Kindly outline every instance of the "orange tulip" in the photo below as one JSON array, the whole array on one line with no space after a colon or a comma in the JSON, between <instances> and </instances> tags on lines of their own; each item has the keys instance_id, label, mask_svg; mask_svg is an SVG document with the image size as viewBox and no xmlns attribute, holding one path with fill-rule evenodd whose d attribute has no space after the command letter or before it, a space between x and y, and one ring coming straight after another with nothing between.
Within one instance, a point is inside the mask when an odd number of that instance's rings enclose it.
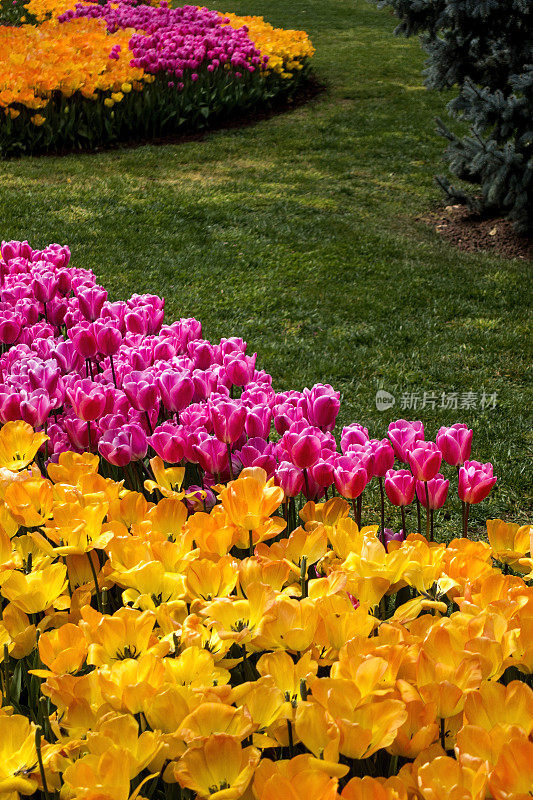
<instances>
[{"instance_id":1,"label":"orange tulip","mask_svg":"<svg viewBox=\"0 0 533 800\"><path fill-rule=\"evenodd\" d=\"M512 739L503 746L497 762L490 776L489 787L494 800L530 800L533 784L533 742L523 738L518 739Z\"/></svg>"},{"instance_id":2,"label":"orange tulip","mask_svg":"<svg viewBox=\"0 0 533 800\"><path fill-rule=\"evenodd\" d=\"M476 771L462 765L452 758L441 756L422 766L418 770L418 784L420 793L424 800L485 800L488 776L486 767L482 766Z\"/></svg>"},{"instance_id":3,"label":"orange tulip","mask_svg":"<svg viewBox=\"0 0 533 800\"><path fill-rule=\"evenodd\" d=\"M338 778L329 774L329 765L311 756L303 754L295 757L288 761L282 760L274 762L269 759L262 759L255 773L253 787L254 794L258 800L318 800L336 800L337 794Z\"/></svg>"},{"instance_id":4,"label":"orange tulip","mask_svg":"<svg viewBox=\"0 0 533 800\"><path fill-rule=\"evenodd\" d=\"M345 786L340 795L341 800L408 800L407 788L401 779L397 777L393 777L387 780L383 779L376 779L368 776L362 778L354 777Z\"/></svg>"}]
</instances>

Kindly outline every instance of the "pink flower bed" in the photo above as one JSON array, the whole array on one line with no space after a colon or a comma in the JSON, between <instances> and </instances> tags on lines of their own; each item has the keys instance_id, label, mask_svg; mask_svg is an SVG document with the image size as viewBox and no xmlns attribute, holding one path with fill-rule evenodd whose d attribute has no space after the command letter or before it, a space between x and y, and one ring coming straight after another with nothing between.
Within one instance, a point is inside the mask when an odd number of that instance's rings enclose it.
<instances>
[{"instance_id":1,"label":"pink flower bed","mask_svg":"<svg viewBox=\"0 0 533 800\"><path fill-rule=\"evenodd\" d=\"M96 451L113 467L138 470L140 481L149 471L146 454L155 453L168 464L191 464L198 487L207 490L206 504L213 500L208 487L235 477L243 467L259 466L282 487L288 499L303 493L308 500L325 496L331 488L352 502L359 520L361 494L372 479L379 481L381 495L403 511L415 498L427 508L428 532L432 513L445 503L450 481L440 471L445 462L457 471L465 531L469 505L484 500L496 481L491 465L470 461L472 433L463 423L440 429L434 442L426 441L423 423L400 420L390 424L387 439L372 439L367 429L356 423L342 428L339 453L333 432L340 407L340 394L326 383L301 391L276 392L269 374L256 368L256 354L248 355L245 341L237 337L226 338L215 344L202 338L202 324L193 318L164 323L164 300L154 295L133 295L129 300L111 302L91 271L70 267L70 249L55 244L36 251L26 242L3 242L0 251L0 340L3 352L0 361L0 422L23 419L37 429L44 428L50 437L44 457L55 460L63 450Z\"/></svg>"},{"instance_id":2,"label":"pink flower bed","mask_svg":"<svg viewBox=\"0 0 533 800\"><path fill-rule=\"evenodd\" d=\"M191 71L191 77L204 66L210 73L228 66L238 70L252 72L267 63L268 57L263 57L249 37L246 26L236 29L227 24L228 20L215 11L191 6L171 8L164 2L158 7L109 2L104 5L78 5L58 17L60 22L82 17L104 19L109 33L113 33L120 29L133 29L139 32L132 35L129 46L133 56L130 66L142 68L147 72L154 74L163 73L181 79L186 71ZM112 53L110 57L118 57L118 53Z\"/></svg>"}]
</instances>

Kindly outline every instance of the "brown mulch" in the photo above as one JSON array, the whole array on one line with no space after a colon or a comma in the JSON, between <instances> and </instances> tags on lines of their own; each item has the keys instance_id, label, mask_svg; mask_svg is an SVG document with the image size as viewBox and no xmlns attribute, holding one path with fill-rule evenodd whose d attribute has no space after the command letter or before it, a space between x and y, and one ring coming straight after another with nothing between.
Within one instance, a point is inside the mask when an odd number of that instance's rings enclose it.
<instances>
[{"instance_id":1,"label":"brown mulch","mask_svg":"<svg viewBox=\"0 0 533 800\"><path fill-rule=\"evenodd\" d=\"M473 212L467 207L463 205L451 205L418 219L430 225L453 245L459 249L471 252L488 251L505 258L516 258L524 260L533 260L533 236L523 236L518 234L511 222L502 217L490 218L483 217Z\"/></svg>"}]
</instances>

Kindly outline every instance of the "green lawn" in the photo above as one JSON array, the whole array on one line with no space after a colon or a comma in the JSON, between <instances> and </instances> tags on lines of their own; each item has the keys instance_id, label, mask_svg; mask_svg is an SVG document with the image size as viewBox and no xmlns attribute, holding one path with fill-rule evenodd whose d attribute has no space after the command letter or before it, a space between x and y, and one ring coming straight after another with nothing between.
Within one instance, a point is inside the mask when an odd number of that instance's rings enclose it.
<instances>
[{"instance_id":1,"label":"green lawn","mask_svg":"<svg viewBox=\"0 0 533 800\"><path fill-rule=\"evenodd\" d=\"M316 47L315 69L328 91L307 106L243 129L212 133L203 141L60 158L36 158L0 163L0 239L27 238L36 247L56 240L72 247L74 265L93 269L115 299L137 292L155 292L166 296L168 318L193 315L202 320L206 338L240 334L259 355L258 363L273 375L276 387L300 389L319 381L332 383L343 395L341 422L360 421L380 438L396 417L423 418L432 437L440 425L462 420L475 429L473 458L493 461L499 481L490 499L471 511L474 527L489 515L525 520L527 512L529 415L526 283L528 263L456 251L416 218L441 201L432 176L438 169L443 142L434 132L434 116L443 113L446 97L424 90L421 75L423 56L417 41L393 38L394 18L361 0L233 1L221 10L260 14L276 25L307 29ZM431 392L477 392L479 400L482 391L497 393L497 409L413 410L401 408L401 394ZM381 387L397 395L396 407L383 413L375 409L375 392Z\"/></svg>"}]
</instances>

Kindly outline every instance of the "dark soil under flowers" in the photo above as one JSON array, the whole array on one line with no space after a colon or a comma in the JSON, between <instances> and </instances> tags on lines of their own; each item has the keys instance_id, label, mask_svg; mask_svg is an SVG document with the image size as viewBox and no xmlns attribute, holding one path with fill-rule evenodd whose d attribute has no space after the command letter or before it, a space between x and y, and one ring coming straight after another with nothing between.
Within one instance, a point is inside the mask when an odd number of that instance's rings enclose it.
<instances>
[{"instance_id":1,"label":"dark soil under flowers","mask_svg":"<svg viewBox=\"0 0 533 800\"><path fill-rule=\"evenodd\" d=\"M425 216L418 218L431 226L451 243L461 250L472 252L481 251L490 251L505 258L516 258L524 260L533 260L533 236L526 236L518 234L510 221L503 217L484 217L471 211L466 205L451 205Z\"/></svg>"}]
</instances>

